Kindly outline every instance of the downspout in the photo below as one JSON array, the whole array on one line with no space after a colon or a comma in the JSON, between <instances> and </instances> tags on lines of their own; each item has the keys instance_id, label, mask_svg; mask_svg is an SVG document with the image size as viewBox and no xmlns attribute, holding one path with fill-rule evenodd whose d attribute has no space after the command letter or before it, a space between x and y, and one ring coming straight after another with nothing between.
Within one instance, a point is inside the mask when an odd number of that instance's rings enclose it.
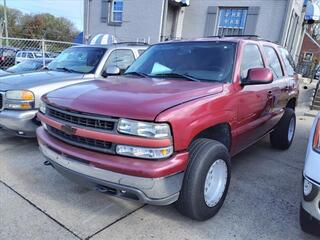
<instances>
[{"instance_id":1,"label":"downspout","mask_svg":"<svg viewBox=\"0 0 320 240\"><path fill-rule=\"evenodd\" d=\"M286 6L287 11L286 16L284 20L284 24L282 28L282 35L280 41L281 45L285 46L285 42L286 44L289 29L290 21L292 13L293 3L294 0L289 0L287 3L287 8Z\"/></svg>"},{"instance_id":2,"label":"downspout","mask_svg":"<svg viewBox=\"0 0 320 240\"><path fill-rule=\"evenodd\" d=\"M160 41L164 41L166 36L166 29L167 21L168 5L168 1L170 0L162 0L164 1L163 4L162 18L161 27Z\"/></svg>"},{"instance_id":3,"label":"downspout","mask_svg":"<svg viewBox=\"0 0 320 240\"><path fill-rule=\"evenodd\" d=\"M84 35L84 40L86 41L84 41L87 45L89 37L89 32L90 16L90 11L91 13L90 4L91 0L87 0L87 6L85 6L87 10L86 13L86 31L85 29L86 33Z\"/></svg>"}]
</instances>

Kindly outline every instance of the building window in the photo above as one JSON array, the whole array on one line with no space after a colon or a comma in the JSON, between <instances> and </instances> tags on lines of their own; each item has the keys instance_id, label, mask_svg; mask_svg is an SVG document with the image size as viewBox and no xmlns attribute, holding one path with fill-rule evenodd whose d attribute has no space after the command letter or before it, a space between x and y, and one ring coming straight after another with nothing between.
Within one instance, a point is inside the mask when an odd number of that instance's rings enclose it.
<instances>
[{"instance_id":1,"label":"building window","mask_svg":"<svg viewBox=\"0 0 320 240\"><path fill-rule=\"evenodd\" d=\"M122 23L123 21L123 0L113 0L111 6L111 22L118 23Z\"/></svg>"},{"instance_id":2,"label":"building window","mask_svg":"<svg viewBox=\"0 0 320 240\"><path fill-rule=\"evenodd\" d=\"M248 10L249 9L243 8L220 8L219 14L218 29L218 35L243 35L245 29Z\"/></svg>"}]
</instances>

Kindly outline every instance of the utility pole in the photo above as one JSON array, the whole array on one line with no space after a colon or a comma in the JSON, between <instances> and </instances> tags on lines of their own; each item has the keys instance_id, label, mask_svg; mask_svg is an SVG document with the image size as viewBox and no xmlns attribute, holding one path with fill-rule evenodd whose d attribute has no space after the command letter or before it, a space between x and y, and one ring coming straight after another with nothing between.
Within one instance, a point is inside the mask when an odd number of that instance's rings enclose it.
<instances>
[{"instance_id":1,"label":"utility pole","mask_svg":"<svg viewBox=\"0 0 320 240\"><path fill-rule=\"evenodd\" d=\"M6 0L4 0L4 14L5 32L6 41L6 45L8 45L8 28L7 13Z\"/></svg>"}]
</instances>

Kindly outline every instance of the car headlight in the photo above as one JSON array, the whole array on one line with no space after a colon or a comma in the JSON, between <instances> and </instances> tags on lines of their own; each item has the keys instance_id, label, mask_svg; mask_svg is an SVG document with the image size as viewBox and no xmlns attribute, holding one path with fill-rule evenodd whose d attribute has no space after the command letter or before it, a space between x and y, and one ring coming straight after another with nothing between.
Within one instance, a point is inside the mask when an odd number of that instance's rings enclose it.
<instances>
[{"instance_id":1,"label":"car headlight","mask_svg":"<svg viewBox=\"0 0 320 240\"><path fill-rule=\"evenodd\" d=\"M172 155L173 151L173 147L172 146L161 148L151 148L139 147L123 145L117 145L116 149L116 153L120 155L128 156L132 157L148 159L161 159L166 158Z\"/></svg>"},{"instance_id":2,"label":"car headlight","mask_svg":"<svg viewBox=\"0 0 320 240\"><path fill-rule=\"evenodd\" d=\"M5 108L8 109L26 110L33 109L34 107L34 102L35 98L33 92L26 90L15 90L11 91L7 91L5 95Z\"/></svg>"},{"instance_id":3,"label":"car headlight","mask_svg":"<svg viewBox=\"0 0 320 240\"><path fill-rule=\"evenodd\" d=\"M151 123L132 120L126 119L120 119L118 123L118 132L126 134L150 138L157 138L155 139L167 138L171 136L170 129L169 125L165 123Z\"/></svg>"},{"instance_id":4,"label":"car headlight","mask_svg":"<svg viewBox=\"0 0 320 240\"><path fill-rule=\"evenodd\" d=\"M320 119L318 119L318 121L316 125L315 131L313 139L313 149L318 152L320 152Z\"/></svg>"},{"instance_id":5,"label":"car headlight","mask_svg":"<svg viewBox=\"0 0 320 240\"><path fill-rule=\"evenodd\" d=\"M44 114L46 113L46 104L41 100L40 99L39 106L39 111Z\"/></svg>"}]
</instances>

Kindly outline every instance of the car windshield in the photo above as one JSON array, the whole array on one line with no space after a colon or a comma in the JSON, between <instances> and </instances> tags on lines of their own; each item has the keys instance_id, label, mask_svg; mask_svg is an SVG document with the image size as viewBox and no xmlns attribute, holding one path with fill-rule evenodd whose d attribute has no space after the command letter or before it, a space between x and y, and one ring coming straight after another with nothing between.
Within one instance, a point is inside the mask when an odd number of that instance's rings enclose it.
<instances>
[{"instance_id":1,"label":"car windshield","mask_svg":"<svg viewBox=\"0 0 320 240\"><path fill-rule=\"evenodd\" d=\"M42 61L31 61L28 60L24 61L7 69L6 71L9 72L16 73L21 72L32 71L40 69L43 65Z\"/></svg>"},{"instance_id":2,"label":"car windshield","mask_svg":"<svg viewBox=\"0 0 320 240\"><path fill-rule=\"evenodd\" d=\"M48 65L48 69L50 70L63 71L83 73L93 73L97 67L106 50L106 49L102 48L84 47L72 47L74 48L69 48L64 51L60 54Z\"/></svg>"},{"instance_id":3,"label":"car windshield","mask_svg":"<svg viewBox=\"0 0 320 240\"><path fill-rule=\"evenodd\" d=\"M233 71L233 67L235 55L236 43L230 42L213 42L175 42L155 45L151 47L128 68L126 74L137 74L153 77L166 77L179 78L189 80L229 82Z\"/></svg>"}]
</instances>

